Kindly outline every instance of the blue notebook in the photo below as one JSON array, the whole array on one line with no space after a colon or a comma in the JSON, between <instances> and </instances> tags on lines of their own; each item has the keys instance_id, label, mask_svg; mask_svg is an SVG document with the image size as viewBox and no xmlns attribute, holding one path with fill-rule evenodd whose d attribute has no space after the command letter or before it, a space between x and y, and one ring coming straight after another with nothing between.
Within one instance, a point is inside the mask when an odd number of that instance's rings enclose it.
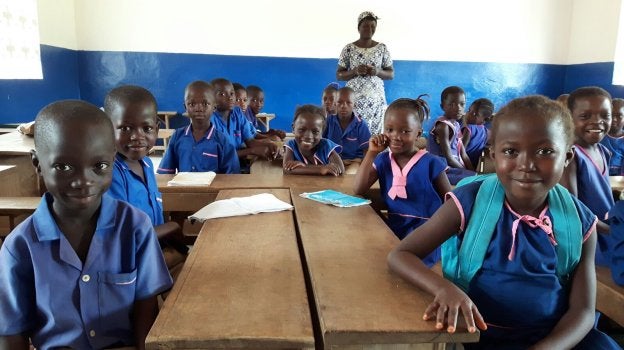
<instances>
[{"instance_id":1,"label":"blue notebook","mask_svg":"<svg viewBox=\"0 0 624 350\"><path fill-rule=\"evenodd\" d=\"M340 207L350 207L357 206L366 205L371 203L371 201L366 199L345 194L337 191L331 190L316 191L318 192L304 193L300 194L300 196L306 198L317 201L322 203L329 204Z\"/></svg>"}]
</instances>

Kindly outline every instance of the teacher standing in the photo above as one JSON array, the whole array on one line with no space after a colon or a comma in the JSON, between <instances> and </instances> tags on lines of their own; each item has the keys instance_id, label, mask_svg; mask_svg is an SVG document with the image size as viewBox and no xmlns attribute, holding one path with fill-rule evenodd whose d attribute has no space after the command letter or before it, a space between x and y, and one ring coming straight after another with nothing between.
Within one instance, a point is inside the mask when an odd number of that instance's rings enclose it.
<instances>
[{"instance_id":1,"label":"teacher standing","mask_svg":"<svg viewBox=\"0 0 624 350\"><path fill-rule=\"evenodd\" d=\"M347 85L355 91L355 101L354 108L355 112L365 119L372 134L381 133L383 128L383 116L387 106L383 80L394 79L393 63L389 52L385 44L377 42L372 39L376 29L378 17L373 12L365 11L358 16L358 25L359 39L345 46L340 54L336 76L338 80L347 80Z\"/></svg>"}]
</instances>

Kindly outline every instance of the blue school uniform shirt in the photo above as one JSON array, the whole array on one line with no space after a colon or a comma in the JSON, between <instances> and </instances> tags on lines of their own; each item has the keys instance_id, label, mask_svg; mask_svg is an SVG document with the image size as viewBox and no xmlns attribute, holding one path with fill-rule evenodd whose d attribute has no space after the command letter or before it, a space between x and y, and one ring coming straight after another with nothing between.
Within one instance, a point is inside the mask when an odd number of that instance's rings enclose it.
<instances>
[{"instance_id":1,"label":"blue school uniform shirt","mask_svg":"<svg viewBox=\"0 0 624 350\"><path fill-rule=\"evenodd\" d=\"M426 222L441 205L442 201L434 186L434 181L448 167L441 159L424 150L419 150L401 170L396 163L392 152L385 151L377 155L372 165L377 171L381 193L388 208L387 224L398 238L402 239ZM429 266L435 264L440 258L440 249L438 248L423 261Z\"/></svg>"},{"instance_id":2,"label":"blue school uniform shirt","mask_svg":"<svg viewBox=\"0 0 624 350\"><path fill-rule=\"evenodd\" d=\"M224 121L221 117L221 113L215 110L211 117L212 126L213 125L223 134L224 134L232 146L236 149L244 148L245 142L246 141L255 137L255 133L251 131L253 126L251 126L249 121L245 117L241 108L236 105L230 112L228 121Z\"/></svg>"},{"instance_id":3,"label":"blue school uniform shirt","mask_svg":"<svg viewBox=\"0 0 624 350\"><path fill-rule=\"evenodd\" d=\"M554 244L554 236L547 233L549 226L552 233L552 216L546 206L538 218L521 217L505 203L488 248L481 268L470 282L467 294L475 304L488 325L488 330L481 332L480 342L473 347L478 348L526 348L543 338L549 333L567 310L569 301L569 285L563 285L556 273L557 263L557 256ZM467 226L481 182L477 182L457 188L446 197L454 202L462 219L458 236L460 242ZM575 238L584 242L594 230L597 220L595 215L577 199L573 199L581 221L581 233ZM517 229L515 235L512 232L515 225Z\"/></svg>"},{"instance_id":4,"label":"blue school uniform shirt","mask_svg":"<svg viewBox=\"0 0 624 350\"><path fill-rule=\"evenodd\" d=\"M341 146L337 144L330 140L322 138L319 143L314 150L314 164L310 165L324 165L329 164L329 158L332 152L339 154L341 150ZM309 164L308 160L302 155L295 140L291 138L284 146L289 149L293 152L294 160L302 162L305 164Z\"/></svg>"},{"instance_id":5,"label":"blue school uniform shirt","mask_svg":"<svg viewBox=\"0 0 624 350\"><path fill-rule=\"evenodd\" d=\"M261 126L251 108L251 107L248 106L246 110L244 111L244 115L247 120L250 124L251 125L251 129L255 135L256 132L257 133Z\"/></svg>"},{"instance_id":6,"label":"blue school uniform shirt","mask_svg":"<svg viewBox=\"0 0 624 350\"><path fill-rule=\"evenodd\" d=\"M9 335L27 332L36 348L45 349L65 346L75 349L101 348L134 344L132 313L135 301L148 299L172 287L172 281L164 261L157 238L150 221L144 213L125 202L114 199L105 193L102 198L97 225L84 265L57 225L50 210L54 198L47 192L33 215L20 224L7 238L0 252L0 335Z\"/></svg>"},{"instance_id":7,"label":"blue school uniform shirt","mask_svg":"<svg viewBox=\"0 0 624 350\"><path fill-rule=\"evenodd\" d=\"M613 137L609 135L606 135L601 142L610 152L611 156L609 164L609 176L616 176L623 175L622 168L624 164L624 136L618 137Z\"/></svg>"},{"instance_id":8,"label":"blue school uniform shirt","mask_svg":"<svg viewBox=\"0 0 624 350\"><path fill-rule=\"evenodd\" d=\"M368 150L368 144L371 134L366 121L364 120L354 113L352 113L352 119L346 129L342 131L339 118L337 115L330 115L327 119L326 127L322 136L342 146L341 158L347 160L364 157L364 150Z\"/></svg>"},{"instance_id":9,"label":"blue school uniform shirt","mask_svg":"<svg viewBox=\"0 0 624 350\"><path fill-rule=\"evenodd\" d=\"M460 151L463 146L460 137L460 124L455 120L450 120L443 116L437 119L427 139L427 150L433 154L444 157L444 156L441 150L440 143L441 142L435 132L436 125L439 123L443 123L450 127L450 141L449 139L451 156L461 164L465 166Z\"/></svg>"},{"instance_id":10,"label":"blue school uniform shirt","mask_svg":"<svg viewBox=\"0 0 624 350\"><path fill-rule=\"evenodd\" d=\"M487 130L484 125L472 124L468 124L462 129L462 133L470 133L470 140L468 144L464 145L467 154L473 166L476 166L478 162L482 152L485 147L487 142L488 134Z\"/></svg>"},{"instance_id":11,"label":"blue school uniform shirt","mask_svg":"<svg viewBox=\"0 0 624 350\"><path fill-rule=\"evenodd\" d=\"M586 205L599 219L604 221L607 217L607 213L614 206L614 201L608 176L609 152L601 143L597 145L602 156L601 164L595 164L584 149L578 145L574 146L577 169L577 183L578 199ZM611 243L608 235L599 234L596 252L596 265L609 265L609 252Z\"/></svg>"},{"instance_id":12,"label":"blue school uniform shirt","mask_svg":"<svg viewBox=\"0 0 624 350\"><path fill-rule=\"evenodd\" d=\"M177 129L172 136L167 149L161 161L157 172L161 174L175 174L176 172L202 172L213 171L217 173L232 174L240 173L240 167L238 158L235 148L231 145L226 136L217 129L214 124L208 129L204 137L198 141L195 141L192 131L192 126L190 123L188 126Z\"/></svg>"},{"instance_id":13,"label":"blue school uniform shirt","mask_svg":"<svg viewBox=\"0 0 624 350\"><path fill-rule=\"evenodd\" d=\"M153 163L149 157L144 157L140 162L144 174L145 182L128 167L122 155L117 153L114 161L112 183L107 193L112 197L127 202L140 209L150 217L153 226L164 224L162 201L162 196L158 189L154 171Z\"/></svg>"}]
</instances>

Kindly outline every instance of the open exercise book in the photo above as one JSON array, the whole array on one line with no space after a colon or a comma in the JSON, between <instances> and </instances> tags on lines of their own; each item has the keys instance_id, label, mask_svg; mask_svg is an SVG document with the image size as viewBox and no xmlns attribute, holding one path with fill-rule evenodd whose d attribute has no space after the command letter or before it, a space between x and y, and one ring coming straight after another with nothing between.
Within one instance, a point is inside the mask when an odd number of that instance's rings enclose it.
<instances>
[{"instance_id":1,"label":"open exercise book","mask_svg":"<svg viewBox=\"0 0 624 350\"><path fill-rule=\"evenodd\" d=\"M329 204L340 207L350 207L357 206L366 205L371 203L371 201L363 198L352 196L337 191L331 190L316 191L318 192L304 193L300 194L300 196L306 198L314 200L322 203Z\"/></svg>"},{"instance_id":2,"label":"open exercise book","mask_svg":"<svg viewBox=\"0 0 624 350\"><path fill-rule=\"evenodd\" d=\"M236 197L224 200L215 201L207 205L194 214L189 216L189 220L202 222L209 219L225 217L237 216L255 214L266 212L273 212L293 209L293 205L280 200L272 194L266 193L246 197Z\"/></svg>"},{"instance_id":3,"label":"open exercise book","mask_svg":"<svg viewBox=\"0 0 624 350\"><path fill-rule=\"evenodd\" d=\"M180 172L176 174L172 180L168 181L167 186L209 186L215 177L217 173L211 171L209 172Z\"/></svg>"}]
</instances>

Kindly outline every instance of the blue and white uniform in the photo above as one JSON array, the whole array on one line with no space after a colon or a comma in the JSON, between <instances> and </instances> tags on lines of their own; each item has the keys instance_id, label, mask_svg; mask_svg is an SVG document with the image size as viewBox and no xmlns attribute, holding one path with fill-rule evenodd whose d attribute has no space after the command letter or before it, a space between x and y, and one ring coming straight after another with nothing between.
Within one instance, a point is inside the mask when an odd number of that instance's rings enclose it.
<instances>
[{"instance_id":1,"label":"blue and white uniform","mask_svg":"<svg viewBox=\"0 0 624 350\"><path fill-rule=\"evenodd\" d=\"M192 129L192 124L185 127L177 129L171 137L169 144L158 169L158 173L165 174L174 174L177 172L202 172L213 171L217 173L235 174L240 173L240 169L238 157L235 149L226 136L216 128L214 124L208 129L204 137L198 141L195 141Z\"/></svg>"},{"instance_id":2,"label":"blue and white uniform","mask_svg":"<svg viewBox=\"0 0 624 350\"><path fill-rule=\"evenodd\" d=\"M245 147L245 141L252 139L255 137L254 127L250 123L245 116L242 110L239 106L235 106L230 112L227 122L223 120L220 112L214 111L211 117L211 122L220 132L226 136L232 146L237 150Z\"/></svg>"},{"instance_id":3,"label":"blue and white uniform","mask_svg":"<svg viewBox=\"0 0 624 350\"><path fill-rule=\"evenodd\" d=\"M484 125L474 124L468 124L461 129L462 133L466 133L470 134L470 138L469 142L465 147L466 152L473 166L477 165L482 152L485 147L487 143L488 136L488 132Z\"/></svg>"},{"instance_id":4,"label":"blue and white uniform","mask_svg":"<svg viewBox=\"0 0 624 350\"><path fill-rule=\"evenodd\" d=\"M45 194L34 214L21 223L7 238L0 251L0 336L29 333L34 346L39 349L70 347L74 349L96 349L134 345L132 317L134 302L155 296L172 287L172 281L164 261L155 232L147 215L125 202L114 199L105 193L102 197L97 224L84 265L51 215L53 196Z\"/></svg>"},{"instance_id":5,"label":"blue and white uniform","mask_svg":"<svg viewBox=\"0 0 624 350\"><path fill-rule=\"evenodd\" d=\"M322 138L319 143L314 149L314 163L310 164L308 160L302 155L295 140L293 139L289 140L284 146L289 149L293 152L294 160L302 162L305 164L314 165L324 165L329 164L329 159L332 152L339 154L341 150L341 146L335 143L330 140Z\"/></svg>"},{"instance_id":6,"label":"blue and white uniform","mask_svg":"<svg viewBox=\"0 0 624 350\"><path fill-rule=\"evenodd\" d=\"M624 175L622 166L624 165L624 136L618 137L614 137L607 135L602 139L601 144L603 145L610 151L611 157L609 163L609 176L617 176Z\"/></svg>"},{"instance_id":7,"label":"blue and white uniform","mask_svg":"<svg viewBox=\"0 0 624 350\"><path fill-rule=\"evenodd\" d=\"M368 144L371 134L366 121L364 120L354 113L353 112L351 121L345 130L342 129L338 115L330 115L327 119L326 127L324 132L323 137L332 141L342 146L341 158L347 160L358 158L362 159L366 150L368 149Z\"/></svg>"}]
</instances>

